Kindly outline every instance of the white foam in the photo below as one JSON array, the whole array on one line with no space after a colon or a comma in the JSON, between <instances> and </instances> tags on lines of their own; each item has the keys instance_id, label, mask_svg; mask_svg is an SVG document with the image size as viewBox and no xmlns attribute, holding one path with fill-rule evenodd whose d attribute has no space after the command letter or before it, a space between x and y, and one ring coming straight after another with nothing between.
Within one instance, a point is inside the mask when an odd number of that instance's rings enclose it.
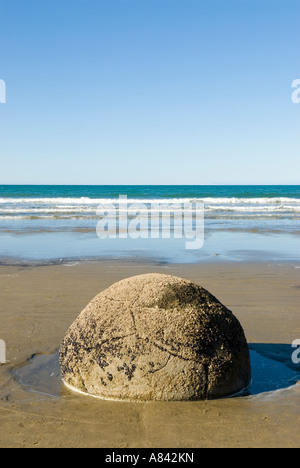
<instances>
[{"instance_id":1,"label":"white foam","mask_svg":"<svg viewBox=\"0 0 300 468\"><path fill-rule=\"evenodd\" d=\"M53 205L60 204L67 204L74 205L79 204L84 205L89 204L94 205L101 204L120 203L118 204L127 203L187 203L192 203L201 202L209 204L232 204L230 205L239 204L270 204L274 205L291 203L300 206L300 199L282 197L264 198L227 198L223 197L217 198L210 197L198 198L170 198L134 199L126 198L128 199L110 198L99 198L97 199L85 197L77 198L70 198L60 197L58 198L0 198L0 204L49 204Z\"/></svg>"},{"instance_id":2,"label":"white foam","mask_svg":"<svg viewBox=\"0 0 300 468\"><path fill-rule=\"evenodd\" d=\"M285 216L292 216L300 213L300 199L280 197L270 198L231 198L221 197L217 198L209 197L199 199L183 198L138 199L128 198L100 198L94 199L86 197L74 198L62 197L58 198L0 198L0 220L21 219L76 218L89 218L101 215L101 209L113 214L118 208L120 216L127 211L133 215L136 209L136 213L145 214L165 213L169 211L181 213L182 209L187 210L194 210L196 202L204 204L204 211L209 216L215 214L216 218L230 217L238 215L245 218L259 218L275 216L279 219Z\"/></svg>"}]
</instances>

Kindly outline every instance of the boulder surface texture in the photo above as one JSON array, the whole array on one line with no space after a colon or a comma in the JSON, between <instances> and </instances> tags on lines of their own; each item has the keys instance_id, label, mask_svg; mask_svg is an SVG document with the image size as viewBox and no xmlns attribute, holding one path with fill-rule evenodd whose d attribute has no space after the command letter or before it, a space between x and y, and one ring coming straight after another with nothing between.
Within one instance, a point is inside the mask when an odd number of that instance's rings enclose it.
<instances>
[{"instance_id":1,"label":"boulder surface texture","mask_svg":"<svg viewBox=\"0 0 300 468\"><path fill-rule=\"evenodd\" d=\"M240 391L249 385L251 377L249 351L244 332L237 318L209 292L190 281L169 275L157 274L147 274L129 278L116 283L96 296L81 313L69 329L60 347L60 362L63 380L69 388L106 399L138 401L161 400L194 400L218 398L231 395Z\"/></svg>"}]
</instances>

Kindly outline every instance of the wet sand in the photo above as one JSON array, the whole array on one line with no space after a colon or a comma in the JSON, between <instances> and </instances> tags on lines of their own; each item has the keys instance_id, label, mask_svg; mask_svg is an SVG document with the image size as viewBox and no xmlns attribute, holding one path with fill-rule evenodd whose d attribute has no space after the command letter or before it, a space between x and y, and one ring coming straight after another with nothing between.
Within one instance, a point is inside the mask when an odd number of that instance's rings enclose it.
<instances>
[{"instance_id":1,"label":"wet sand","mask_svg":"<svg viewBox=\"0 0 300 468\"><path fill-rule=\"evenodd\" d=\"M56 398L26 391L15 378L15 373L33 354L50 354L56 352L68 327L92 298L102 290L119 280L137 274L156 272L178 275L194 281L206 288L234 313L240 321L250 344L289 345L300 336L299 306L300 298L300 265L295 263L228 263L179 265L173 264L156 264L148 262L99 261L76 264L31 267L21 266L0 266L0 338L6 342L8 362L0 367L0 447L60 447L153 448L240 447L298 447L300 442L300 385L254 396L200 402L159 402L137 403L103 401L71 393L62 388L62 395ZM290 357L282 355L282 361Z\"/></svg>"}]
</instances>

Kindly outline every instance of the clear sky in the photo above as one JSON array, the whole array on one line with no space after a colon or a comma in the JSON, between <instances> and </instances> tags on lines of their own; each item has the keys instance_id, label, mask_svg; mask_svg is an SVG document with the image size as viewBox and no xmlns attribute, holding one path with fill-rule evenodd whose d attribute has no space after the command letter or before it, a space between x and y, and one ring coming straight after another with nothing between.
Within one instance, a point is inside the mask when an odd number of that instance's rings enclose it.
<instances>
[{"instance_id":1,"label":"clear sky","mask_svg":"<svg viewBox=\"0 0 300 468\"><path fill-rule=\"evenodd\" d=\"M300 43L300 0L0 0L0 78L6 82L6 104L0 104L0 183L101 184L300 184L300 105L292 102L292 81L300 77L299 47Z\"/></svg>"}]
</instances>

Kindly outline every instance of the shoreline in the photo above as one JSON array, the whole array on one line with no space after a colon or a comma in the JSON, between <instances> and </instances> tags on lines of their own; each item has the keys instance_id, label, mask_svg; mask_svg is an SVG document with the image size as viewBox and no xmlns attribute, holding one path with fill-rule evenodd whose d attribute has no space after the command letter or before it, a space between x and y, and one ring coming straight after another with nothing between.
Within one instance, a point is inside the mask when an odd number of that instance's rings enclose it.
<instances>
[{"instance_id":1,"label":"shoreline","mask_svg":"<svg viewBox=\"0 0 300 468\"><path fill-rule=\"evenodd\" d=\"M0 422L1 426L0 447L167 447L238 447L242 446L259 447L295 447L299 445L298 431L299 423L300 385L254 396L196 402L149 402L136 405L129 402L104 401L73 394L64 390L58 398L28 392L19 384L14 375L14 370L25 365L33 355L50 355L58 350L61 340L71 324L92 298L115 282L127 277L150 272L159 272L184 277L196 282L209 291L236 315L244 329L248 344L259 345L264 352L277 351L280 359L289 359L288 350L293 340L300 337L299 313L298 309L300 294L299 262L288 262L279 265L267 262L225 262L181 264L152 262L148 260L111 260L87 261L71 265L67 269L64 264L37 266L0 266L1 297L0 308L1 331L0 336L7 344L7 364L0 366Z\"/></svg>"},{"instance_id":2,"label":"shoreline","mask_svg":"<svg viewBox=\"0 0 300 468\"><path fill-rule=\"evenodd\" d=\"M4 257L0 257L0 267L18 267L29 268L53 266L59 266L72 267L88 263L89 264L99 264L109 262L117 263L122 262L138 266L140 264L161 266L166 265L170 265L179 267L181 266L196 265L204 267L207 266L228 265L229 266L246 264L251 265L286 266L290 266L300 270L300 260L296 259L268 259L263 258L247 259L247 261L222 259L219 254L214 258L206 259L196 262L177 262L171 263L164 259L147 257L141 257L137 259L133 257L126 257L122 258L105 256L101 257L88 257L84 258L80 257L76 257L44 260L31 260L19 258Z\"/></svg>"},{"instance_id":3,"label":"shoreline","mask_svg":"<svg viewBox=\"0 0 300 468\"><path fill-rule=\"evenodd\" d=\"M0 265L46 265L90 261L108 261L112 259L123 261L136 261L173 264L242 262L251 263L300 262L300 238L298 232L259 232L251 230L206 229L202 248L187 248L187 240L183 238L124 238L115 238L99 239L94 231L85 232L61 231L24 232L6 233L0 232L1 247L0 252Z\"/></svg>"}]
</instances>

